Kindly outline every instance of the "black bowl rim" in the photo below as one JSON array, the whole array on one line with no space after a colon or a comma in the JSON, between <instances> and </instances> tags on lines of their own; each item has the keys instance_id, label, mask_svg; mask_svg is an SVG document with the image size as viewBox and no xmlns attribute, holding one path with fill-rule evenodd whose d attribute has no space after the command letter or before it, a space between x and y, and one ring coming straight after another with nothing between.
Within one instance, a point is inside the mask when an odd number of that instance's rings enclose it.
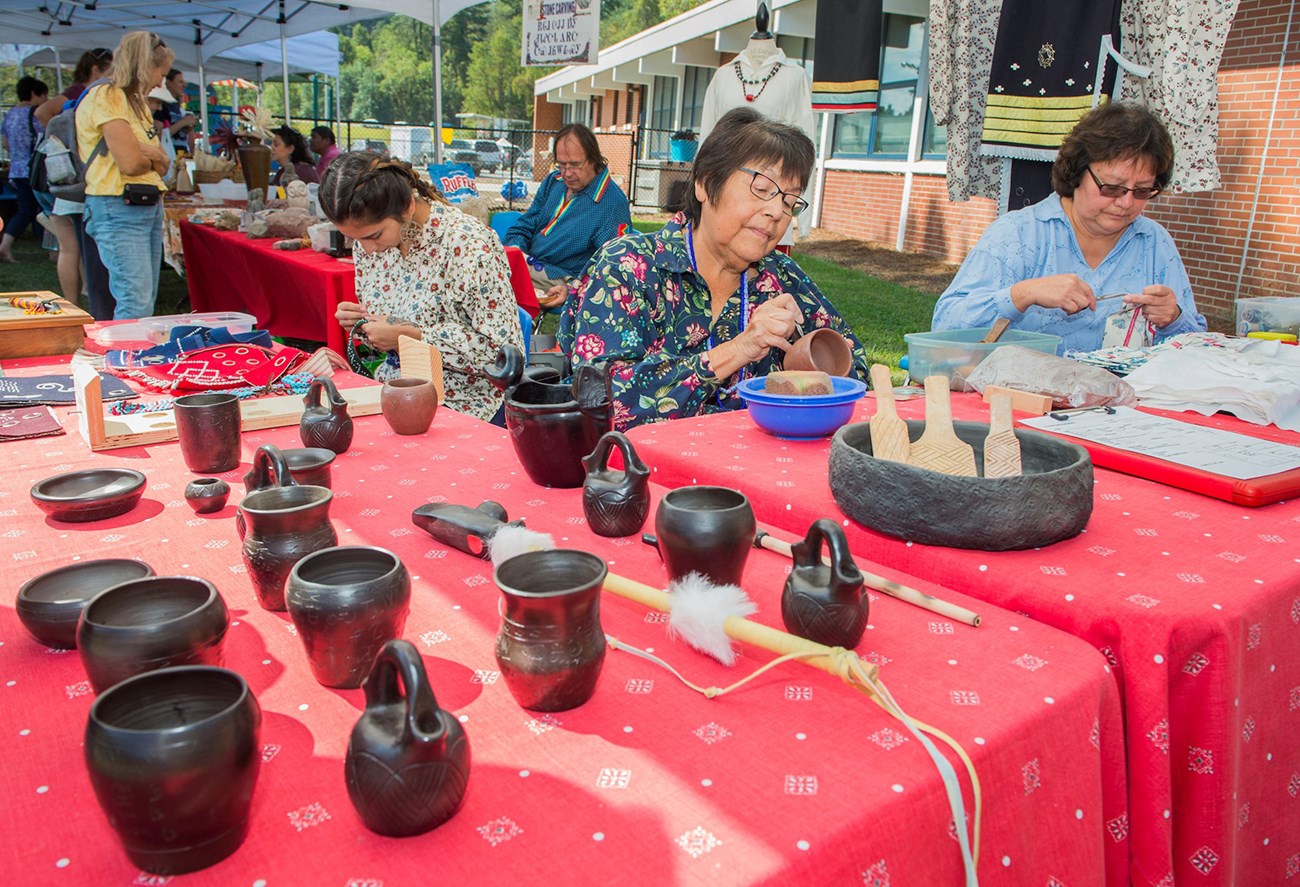
<instances>
[{"instance_id":1,"label":"black bowl rim","mask_svg":"<svg viewBox=\"0 0 1300 887\"><path fill-rule=\"evenodd\" d=\"M586 560L589 566L598 566L602 584L608 573L608 563L602 558L590 552L577 549L554 548L524 552L508 559L495 567L493 571L494 583L502 590L519 597L534 599L543 599L556 597L571 593L586 584L588 580L576 581L564 588L542 592L531 592L506 583L500 578L501 570L515 561L523 559L536 560L547 560L561 555L571 557L576 555L581 560Z\"/></svg>"},{"instance_id":2,"label":"black bowl rim","mask_svg":"<svg viewBox=\"0 0 1300 887\"><path fill-rule=\"evenodd\" d=\"M171 735L178 732L192 730L244 705L249 696L256 700L246 679L236 671L221 666L203 665L184 665L151 670L126 678L98 693L90 708L87 720L87 728L126 734ZM112 699L114 692L133 683L172 677L180 673L197 671L214 672L227 679L233 678L239 684L240 692L231 705L199 721L167 728L138 729L120 726L105 721L99 717L99 711L105 699Z\"/></svg>"},{"instance_id":3,"label":"black bowl rim","mask_svg":"<svg viewBox=\"0 0 1300 887\"><path fill-rule=\"evenodd\" d=\"M1017 428L1012 429L1018 439L1025 439L1058 447L1073 454L1073 460L1046 472L1036 472L1000 478L986 478L981 474L973 478L962 476L962 480L975 480L982 483L1007 485L1021 483L1025 477L1050 478L1054 475L1071 470L1085 461L1091 462L1091 456L1086 448L1078 444L1035 429ZM879 463L890 462L900 471L914 474L918 477L933 476L942 478L957 477L906 463L895 462L879 459L844 439L851 435L869 435L869 421L848 424L840 428L832 437L832 447L843 447L858 457ZM967 428L981 428L987 432L988 423L965 421L953 421L954 432ZM910 433L914 428L925 424L923 420L906 419Z\"/></svg>"},{"instance_id":4,"label":"black bowl rim","mask_svg":"<svg viewBox=\"0 0 1300 887\"><path fill-rule=\"evenodd\" d=\"M210 581L200 576L174 575L154 575L125 581L105 589L94 596L86 604L79 621L94 625L97 632L138 632L142 626L136 625L126 626L93 621L90 615L91 609L101 598L124 587L141 583L180 579L188 580L199 583L207 589L209 597L192 610L165 620L149 623L149 629L159 628L188 617L194 613L211 605L214 599L220 600L224 607L224 601L215 585Z\"/></svg>"},{"instance_id":5,"label":"black bowl rim","mask_svg":"<svg viewBox=\"0 0 1300 887\"><path fill-rule=\"evenodd\" d=\"M16 603L26 602L30 605L42 608L63 607L74 605L84 606L102 591L127 581L134 581L156 575L151 565L141 560L133 558L101 558L67 564L44 572L26 581L20 588L16 597ZM95 592L94 594L56 600L47 600L31 597L30 592L40 583L53 577L67 573L74 573L92 566L103 566L108 564L129 564L142 566L146 572L134 579L120 580Z\"/></svg>"},{"instance_id":6,"label":"black bowl rim","mask_svg":"<svg viewBox=\"0 0 1300 887\"><path fill-rule=\"evenodd\" d=\"M137 470L117 467L103 467L65 472L41 479L31 486L30 496L39 503L46 503L54 506L67 505L87 505L128 496L138 491L142 493L147 481L146 476ZM134 479L136 483L129 487L115 492L110 496L103 496L92 498L66 496L60 497L44 492L42 488L57 481L64 481L73 477L93 475L104 474Z\"/></svg>"},{"instance_id":7,"label":"black bowl rim","mask_svg":"<svg viewBox=\"0 0 1300 887\"><path fill-rule=\"evenodd\" d=\"M337 555L344 552L364 551L384 555L392 560L393 566L383 574L365 581L370 582L380 582L398 574L405 569L404 563L396 553L388 549L378 546L356 544L348 545L331 546L308 553L299 559L292 567L288 581L314 587L329 587L319 582L302 578L300 568L311 561Z\"/></svg>"}]
</instances>

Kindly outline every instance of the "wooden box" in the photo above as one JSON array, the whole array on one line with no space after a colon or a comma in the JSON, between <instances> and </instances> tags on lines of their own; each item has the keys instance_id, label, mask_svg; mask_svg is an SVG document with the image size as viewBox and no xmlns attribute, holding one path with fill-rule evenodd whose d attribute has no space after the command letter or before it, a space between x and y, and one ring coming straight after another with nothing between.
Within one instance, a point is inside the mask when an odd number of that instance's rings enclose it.
<instances>
[{"instance_id":1,"label":"wooden box","mask_svg":"<svg viewBox=\"0 0 1300 887\"><path fill-rule=\"evenodd\" d=\"M48 291L0 293L0 359L72 354L84 344L84 326L95 321L89 314ZM27 314L20 308L14 307L8 300L16 298L29 298L55 301L62 312L55 314L45 313Z\"/></svg>"}]
</instances>

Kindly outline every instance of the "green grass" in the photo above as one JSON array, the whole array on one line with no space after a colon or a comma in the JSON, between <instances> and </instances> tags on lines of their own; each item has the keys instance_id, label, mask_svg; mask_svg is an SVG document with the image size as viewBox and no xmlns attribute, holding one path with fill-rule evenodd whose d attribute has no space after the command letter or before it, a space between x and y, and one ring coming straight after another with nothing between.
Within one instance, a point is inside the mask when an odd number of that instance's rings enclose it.
<instances>
[{"instance_id":1,"label":"green grass","mask_svg":"<svg viewBox=\"0 0 1300 887\"><path fill-rule=\"evenodd\" d=\"M863 344L870 363L884 363L892 369L896 382L907 375L898 369L899 360L907 353L904 333L929 330L937 295L930 295L810 256L796 253L794 258L840 312Z\"/></svg>"},{"instance_id":2,"label":"green grass","mask_svg":"<svg viewBox=\"0 0 1300 887\"><path fill-rule=\"evenodd\" d=\"M31 236L30 231L15 243L13 254L17 261L13 264L0 264L0 292L44 290L60 294L60 289L56 266L52 258L55 254L42 249L39 240ZM188 292L186 282L169 266L163 266L159 278L159 289L155 314L164 315L188 310ZM84 311L88 308L85 299L79 296L75 301Z\"/></svg>"}]
</instances>

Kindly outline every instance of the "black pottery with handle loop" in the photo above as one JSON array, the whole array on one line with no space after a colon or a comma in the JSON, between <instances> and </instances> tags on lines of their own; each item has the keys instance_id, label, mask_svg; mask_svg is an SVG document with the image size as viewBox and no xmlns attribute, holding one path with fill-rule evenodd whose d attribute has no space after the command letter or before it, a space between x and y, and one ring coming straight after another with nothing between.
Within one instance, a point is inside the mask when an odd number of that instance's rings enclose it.
<instances>
[{"instance_id":1,"label":"black pottery with handle loop","mask_svg":"<svg viewBox=\"0 0 1300 887\"><path fill-rule=\"evenodd\" d=\"M811 525L804 540L792 546L793 569L787 578L781 598L782 619L789 632L826 646L852 649L860 642L868 621L869 606L862 575L853 559L842 526L828 519L819 519ZM826 548L829 567L822 560L823 542Z\"/></svg>"},{"instance_id":2,"label":"black pottery with handle loop","mask_svg":"<svg viewBox=\"0 0 1300 887\"><path fill-rule=\"evenodd\" d=\"M341 455L349 449L353 436L353 421L348 412L348 403L329 378L318 378L313 380L304 399L305 409L300 421L300 435L305 447L322 447ZM321 395L322 389L326 394L326 402L322 404Z\"/></svg>"},{"instance_id":3,"label":"black pottery with handle loop","mask_svg":"<svg viewBox=\"0 0 1300 887\"><path fill-rule=\"evenodd\" d=\"M428 832L450 819L458 810L466 793L471 763L470 743L457 717L439 708L419 653L409 641L397 639L388 641L378 654L364 684L366 707L353 729L344 762L348 796L367 828L390 837L404 837Z\"/></svg>"},{"instance_id":4,"label":"black pottery with handle loop","mask_svg":"<svg viewBox=\"0 0 1300 887\"><path fill-rule=\"evenodd\" d=\"M582 459L587 472L584 482L582 499L583 511L589 526L596 534L607 537L620 537L634 534L640 531L647 517L650 503L649 480L650 471L638 455L630 440L622 432L610 431L602 436L594 451ZM608 464L610 453L615 447L621 452L624 465L622 470L611 469Z\"/></svg>"}]
</instances>

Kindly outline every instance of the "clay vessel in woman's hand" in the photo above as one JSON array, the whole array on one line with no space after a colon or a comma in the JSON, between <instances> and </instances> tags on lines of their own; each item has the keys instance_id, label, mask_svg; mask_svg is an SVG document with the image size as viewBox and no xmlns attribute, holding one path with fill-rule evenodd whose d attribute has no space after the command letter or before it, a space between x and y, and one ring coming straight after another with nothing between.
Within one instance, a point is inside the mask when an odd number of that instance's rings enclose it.
<instances>
[{"instance_id":1,"label":"clay vessel in woman's hand","mask_svg":"<svg viewBox=\"0 0 1300 887\"><path fill-rule=\"evenodd\" d=\"M820 328L806 333L796 340L784 356L783 366L785 370L820 371L833 376L846 376L852 371L853 363L852 348L847 339L832 329Z\"/></svg>"}]
</instances>

